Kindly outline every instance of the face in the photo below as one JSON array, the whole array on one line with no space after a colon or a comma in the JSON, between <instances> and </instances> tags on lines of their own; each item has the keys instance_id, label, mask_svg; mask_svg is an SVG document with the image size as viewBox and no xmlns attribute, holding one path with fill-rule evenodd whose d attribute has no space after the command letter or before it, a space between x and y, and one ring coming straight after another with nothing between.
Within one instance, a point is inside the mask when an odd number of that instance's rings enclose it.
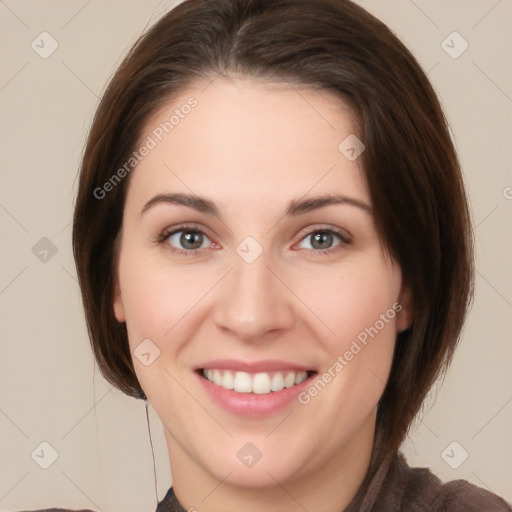
<instances>
[{"instance_id":1,"label":"face","mask_svg":"<svg viewBox=\"0 0 512 512\"><path fill-rule=\"evenodd\" d=\"M114 307L117 320L127 324L135 370L148 399L163 422L173 473L183 471L242 486L261 487L308 478L324 468L338 468L356 453L371 450L376 407L389 374L397 332L408 327L410 315L400 270L383 249L375 228L370 197L361 163L341 142L356 131L350 110L341 100L327 93L235 78L217 78L205 88L205 83L190 87L149 120L140 143L148 148L130 176L119 249ZM328 196L332 201L314 201Z\"/></svg>"}]
</instances>

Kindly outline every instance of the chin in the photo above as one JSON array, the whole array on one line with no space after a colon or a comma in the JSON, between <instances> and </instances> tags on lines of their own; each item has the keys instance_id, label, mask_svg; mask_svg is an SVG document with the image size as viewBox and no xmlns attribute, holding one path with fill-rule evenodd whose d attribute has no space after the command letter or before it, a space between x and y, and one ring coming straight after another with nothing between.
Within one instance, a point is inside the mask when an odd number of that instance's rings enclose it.
<instances>
[{"instance_id":1,"label":"chin","mask_svg":"<svg viewBox=\"0 0 512 512\"><path fill-rule=\"evenodd\" d=\"M220 482L238 487L261 489L270 488L297 476L305 471L306 461L298 457L300 450L287 449L284 455L279 448L270 444L261 452L254 446L264 444L255 440L255 445L251 444L250 441L242 442L236 442L236 448L227 447L223 450L218 449L215 457L209 457L206 461L202 456L200 463L207 472ZM233 456L228 456L227 453L233 453ZM220 453L224 453L224 456L219 457Z\"/></svg>"}]
</instances>

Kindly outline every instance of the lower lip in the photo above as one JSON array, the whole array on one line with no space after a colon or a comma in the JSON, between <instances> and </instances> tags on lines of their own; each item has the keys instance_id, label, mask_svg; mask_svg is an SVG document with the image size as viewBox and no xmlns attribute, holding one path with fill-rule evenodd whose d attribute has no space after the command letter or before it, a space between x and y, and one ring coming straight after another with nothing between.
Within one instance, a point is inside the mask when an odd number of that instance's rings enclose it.
<instances>
[{"instance_id":1,"label":"lower lip","mask_svg":"<svg viewBox=\"0 0 512 512\"><path fill-rule=\"evenodd\" d=\"M282 390L265 394L247 393L239 393L233 390L229 390L216 385L205 378L197 372L194 372L206 391L215 402L226 410L232 413L240 416L255 417L264 417L280 411L287 407L296 399L298 394L310 385L311 381L317 374L315 373L299 384L293 386Z\"/></svg>"}]
</instances>

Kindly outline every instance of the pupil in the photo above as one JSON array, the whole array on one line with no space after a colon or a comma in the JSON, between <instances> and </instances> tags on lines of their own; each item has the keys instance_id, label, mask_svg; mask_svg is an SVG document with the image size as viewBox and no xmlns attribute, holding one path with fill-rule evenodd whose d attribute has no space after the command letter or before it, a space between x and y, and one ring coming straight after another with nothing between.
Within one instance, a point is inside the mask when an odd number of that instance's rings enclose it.
<instances>
[{"instance_id":1,"label":"pupil","mask_svg":"<svg viewBox=\"0 0 512 512\"><path fill-rule=\"evenodd\" d=\"M330 245L332 241L332 234L327 232L320 232L315 234L313 243L313 247L316 247L315 246L318 241L321 246L322 244L322 240L324 243L327 239L327 245L325 246L317 247L315 248L324 249L329 248Z\"/></svg>"},{"instance_id":2,"label":"pupil","mask_svg":"<svg viewBox=\"0 0 512 512\"><path fill-rule=\"evenodd\" d=\"M202 237L201 233L189 231L190 232L184 232L181 237L180 241L184 247L188 248L189 249L195 249L200 247L202 243L202 241L201 237ZM188 246L189 243L192 244L192 247Z\"/></svg>"}]
</instances>

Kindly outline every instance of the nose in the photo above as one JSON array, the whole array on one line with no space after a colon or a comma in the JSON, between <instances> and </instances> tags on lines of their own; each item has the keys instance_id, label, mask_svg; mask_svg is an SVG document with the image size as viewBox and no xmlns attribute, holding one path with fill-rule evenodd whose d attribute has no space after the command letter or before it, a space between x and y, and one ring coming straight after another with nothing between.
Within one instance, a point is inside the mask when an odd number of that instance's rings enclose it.
<instances>
[{"instance_id":1,"label":"nose","mask_svg":"<svg viewBox=\"0 0 512 512\"><path fill-rule=\"evenodd\" d=\"M218 328L246 342L255 343L262 341L270 335L275 336L279 333L283 333L292 328L294 323L293 305L292 303L293 295L287 287L283 278L268 256L265 250L255 261L249 263L236 253L233 256L233 268L223 281L222 288L215 306L214 320Z\"/></svg>"}]
</instances>

